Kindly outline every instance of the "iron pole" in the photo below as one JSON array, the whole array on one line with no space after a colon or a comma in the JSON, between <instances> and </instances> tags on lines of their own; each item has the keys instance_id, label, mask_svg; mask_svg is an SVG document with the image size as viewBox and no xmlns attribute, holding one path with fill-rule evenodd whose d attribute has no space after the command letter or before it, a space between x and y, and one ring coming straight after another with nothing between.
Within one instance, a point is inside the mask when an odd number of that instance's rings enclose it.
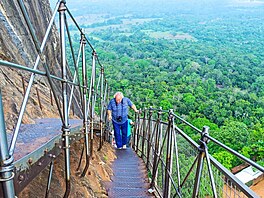
<instances>
[{"instance_id":1,"label":"iron pole","mask_svg":"<svg viewBox=\"0 0 264 198\"><path fill-rule=\"evenodd\" d=\"M64 198L68 197L70 193L70 187L71 189L70 180L70 151L69 147L70 147L69 143L69 139L70 131L69 127L68 106L67 85L67 76L66 61L66 57L65 36L65 13L66 9L65 5L65 1L61 1L60 4L58 11L59 12L60 26L60 34L61 54L61 63L62 77L65 81L62 82L62 87L63 107L63 114L64 122L62 126L62 136L65 155L65 164L66 184L66 190L64 196Z\"/></svg>"},{"instance_id":2,"label":"iron pole","mask_svg":"<svg viewBox=\"0 0 264 198\"><path fill-rule=\"evenodd\" d=\"M137 120L137 125L136 123L137 128L135 128L136 134L136 135L135 150L138 155L139 148L139 144L140 132L140 115L142 112L141 108L140 110L139 108L139 113L135 115L138 115Z\"/></svg>"},{"instance_id":3,"label":"iron pole","mask_svg":"<svg viewBox=\"0 0 264 198\"><path fill-rule=\"evenodd\" d=\"M160 128L161 122L160 124L161 118L162 110L160 109L157 114L158 114L157 120L156 123L156 129L155 127L156 132L155 137L155 145L154 154L153 165L152 176L151 185L150 185L152 189L155 187L157 179L158 168L158 164L159 160L158 161L159 156L160 144L160 134L161 126Z\"/></svg>"},{"instance_id":4,"label":"iron pole","mask_svg":"<svg viewBox=\"0 0 264 198\"><path fill-rule=\"evenodd\" d=\"M146 108L144 108L143 119L143 129L142 142L142 146L141 157L143 160L144 162L144 153L145 147L144 149L145 145L145 141L146 137L145 138L146 134Z\"/></svg>"},{"instance_id":5,"label":"iron pole","mask_svg":"<svg viewBox=\"0 0 264 198\"><path fill-rule=\"evenodd\" d=\"M107 141L111 139L109 139L110 137L109 132L107 124L108 123L107 118L107 100L106 102L107 98L107 90L108 86L106 78L105 80L104 93L103 99L104 111L103 119L104 117L104 128L105 126L104 131L105 133L104 138L104 142L107 138Z\"/></svg>"},{"instance_id":6,"label":"iron pole","mask_svg":"<svg viewBox=\"0 0 264 198\"><path fill-rule=\"evenodd\" d=\"M218 198L217 197L216 187L213 175L213 172L211 166L207 144L209 141L209 139L204 135L209 135L209 128L208 126L204 126L203 129L202 138L202 142L204 145L204 150L207 163L208 171L211 183L211 185L213 193L214 198Z\"/></svg>"},{"instance_id":7,"label":"iron pole","mask_svg":"<svg viewBox=\"0 0 264 198\"><path fill-rule=\"evenodd\" d=\"M173 138L172 134L174 122L173 119L174 119L173 114L172 108L169 112L168 121L169 119L168 125L167 142L166 160L165 173L165 186L163 194L163 197L168 198L166 197L170 197L171 187L171 181L170 177L172 166L173 155L172 154L173 142Z\"/></svg>"},{"instance_id":8,"label":"iron pole","mask_svg":"<svg viewBox=\"0 0 264 198\"><path fill-rule=\"evenodd\" d=\"M54 163L53 159L50 164L49 173L47 184L45 198L48 198L50 189L50 187L52 176L54 164ZM52 155L51 157L53 157Z\"/></svg>"},{"instance_id":9,"label":"iron pole","mask_svg":"<svg viewBox=\"0 0 264 198\"><path fill-rule=\"evenodd\" d=\"M91 100L92 98L91 103L91 132L90 137L91 141L90 146L91 147L90 150L91 152L90 154L92 157L93 153L93 142L94 136L93 138L94 133L93 135L94 129L94 118L95 104L96 98L95 89L95 85L96 69L96 59L97 55L95 51L93 51L92 58L93 56L92 61L92 75L91 88L92 86L91 92L92 90L91 95Z\"/></svg>"},{"instance_id":10,"label":"iron pole","mask_svg":"<svg viewBox=\"0 0 264 198\"><path fill-rule=\"evenodd\" d=\"M13 166L13 160L7 163L4 162L10 159L10 156L8 150L8 145L6 131L4 116L3 106L2 101L2 94L0 90L0 182L3 189L3 193L4 197L9 198L13 198L15 197L15 193L13 181L14 174L13 171L14 167Z\"/></svg>"},{"instance_id":11,"label":"iron pole","mask_svg":"<svg viewBox=\"0 0 264 198\"><path fill-rule=\"evenodd\" d=\"M180 172L179 157L178 144L177 139L177 135L174 125L173 128L173 135L175 147L176 164L177 173L178 187L178 192L180 192L181 188L180 190L181 179Z\"/></svg>"},{"instance_id":12,"label":"iron pole","mask_svg":"<svg viewBox=\"0 0 264 198\"><path fill-rule=\"evenodd\" d=\"M148 138L146 139L148 139L147 143L148 141L147 148L147 161L146 166L148 170L149 168L149 163L151 144L151 125L152 115L153 111L151 106L149 109L148 127Z\"/></svg>"},{"instance_id":13,"label":"iron pole","mask_svg":"<svg viewBox=\"0 0 264 198\"><path fill-rule=\"evenodd\" d=\"M193 191L193 193L192 197L195 198L199 197L199 193L201 177L202 177L203 166L205 155L205 147L203 143L204 143L203 140L203 134L201 134L201 143L198 150L199 150L198 157L197 167L196 171L195 180Z\"/></svg>"},{"instance_id":14,"label":"iron pole","mask_svg":"<svg viewBox=\"0 0 264 198\"><path fill-rule=\"evenodd\" d=\"M131 144L132 150L133 148L135 152L136 150L136 137L137 123L137 115L139 114L135 114L134 117L135 123L134 121L135 124L134 125L133 134L132 132L133 137L132 138Z\"/></svg>"},{"instance_id":15,"label":"iron pole","mask_svg":"<svg viewBox=\"0 0 264 198\"><path fill-rule=\"evenodd\" d=\"M82 177L85 176L89 166L89 145L88 126L88 114L86 113L87 111L87 74L86 63L85 48L86 42L85 35L81 33L82 54L82 65L83 89L83 124L84 130L83 128L85 143L84 141L85 147L85 152L86 162L85 167L82 174L81 175ZM84 152L84 149L83 150Z\"/></svg>"},{"instance_id":16,"label":"iron pole","mask_svg":"<svg viewBox=\"0 0 264 198\"><path fill-rule=\"evenodd\" d=\"M100 142L98 151L99 150L102 148L103 142L103 103L104 105L103 100L103 91L104 77L103 79L104 75L104 69L105 68L101 67L101 81L100 96L100 102L101 106L100 117Z\"/></svg>"}]
</instances>

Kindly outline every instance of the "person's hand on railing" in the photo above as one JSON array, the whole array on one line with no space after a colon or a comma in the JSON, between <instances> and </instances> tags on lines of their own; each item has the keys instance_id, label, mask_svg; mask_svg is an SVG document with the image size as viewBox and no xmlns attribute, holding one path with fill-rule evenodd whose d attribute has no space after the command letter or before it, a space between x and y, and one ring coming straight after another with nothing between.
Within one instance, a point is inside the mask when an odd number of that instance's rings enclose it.
<instances>
[{"instance_id":1,"label":"person's hand on railing","mask_svg":"<svg viewBox=\"0 0 264 198\"><path fill-rule=\"evenodd\" d=\"M130 107L135 111L133 112L138 113L140 111L138 110L137 110L136 106L134 104Z\"/></svg>"}]
</instances>

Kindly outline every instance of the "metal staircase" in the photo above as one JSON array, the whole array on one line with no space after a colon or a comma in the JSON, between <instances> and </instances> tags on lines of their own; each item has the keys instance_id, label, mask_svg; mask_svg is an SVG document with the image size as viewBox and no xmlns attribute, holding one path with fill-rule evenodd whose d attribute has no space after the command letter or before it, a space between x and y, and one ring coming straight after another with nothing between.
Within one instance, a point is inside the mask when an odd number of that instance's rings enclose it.
<instances>
[{"instance_id":1,"label":"metal staircase","mask_svg":"<svg viewBox=\"0 0 264 198\"><path fill-rule=\"evenodd\" d=\"M70 162L71 154L69 149L72 142L84 138L83 151L80 157L79 170L85 157L85 164L80 176L85 176L89 168L90 158L94 151L93 146L93 140L95 133L99 135L99 152L103 147L103 142L109 139L110 131L110 124L106 118L106 106L109 96L110 90L104 74L104 69L100 62L95 50L73 17L64 0L58 1L41 45L38 40L23 0L18 0L18 4L22 13L38 54L33 68L26 66L0 60L0 66L12 68L31 73L13 134L7 134L5 124L1 94L0 99L0 197L13 198L34 178L46 167L50 164L50 170L52 174L53 162L62 151L65 155L65 173L64 177L66 186L64 197L69 197L71 187ZM209 128L198 129L177 115L172 110L166 111L159 109L150 108L142 110L135 118L135 126L133 134L132 148L116 151L117 158L113 165L114 174L111 183L106 184L109 197L194 197L260 197L240 181L229 171L210 155L207 145L209 141L227 151L264 173L264 168L243 156L209 135ZM47 79L50 89L54 96L55 104L60 115L60 119L44 119L36 120L34 125L23 125L22 120L34 81L37 75ZM57 12L59 13L60 49L61 54L60 67L61 76L52 75L44 56L45 49ZM71 19L80 33L80 43L78 55L75 55L67 22L67 16ZM183 125L191 128L195 133L200 134L199 145L185 134ZM80 112L79 119L70 119L70 113L73 101ZM91 55L91 74L88 78L86 55L87 49ZM46 198L49 194L51 176L50 174L46 188ZM67 64L67 55L71 56L74 62L71 66ZM66 54L66 39L68 39L70 53ZM45 72L38 69L40 62L44 65ZM97 104L99 110L96 118L95 108ZM81 64L81 73L78 72ZM164 122L164 116L168 118Z\"/></svg>"}]
</instances>

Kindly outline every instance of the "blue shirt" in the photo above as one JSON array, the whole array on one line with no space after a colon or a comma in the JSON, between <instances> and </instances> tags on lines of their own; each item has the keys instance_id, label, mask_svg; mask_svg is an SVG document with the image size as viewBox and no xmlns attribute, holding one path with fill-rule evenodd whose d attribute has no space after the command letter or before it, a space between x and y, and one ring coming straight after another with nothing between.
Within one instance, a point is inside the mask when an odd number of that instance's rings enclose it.
<instances>
[{"instance_id":1,"label":"blue shirt","mask_svg":"<svg viewBox=\"0 0 264 198\"><path fill-rule=\"evenodd\" d=\"M129 98L124 97L120 103L118 104L116 103L115 98L111 99L108 105L107 110L111 110L112 112L112 120L117 123L120 124L122 124L126 122L128 118L128 112L129 108L127 107L132 107L133 103L131 102ZM121 122L118 122L117 119L120 115L122 119Z\"/></svg>"}]
</instances>

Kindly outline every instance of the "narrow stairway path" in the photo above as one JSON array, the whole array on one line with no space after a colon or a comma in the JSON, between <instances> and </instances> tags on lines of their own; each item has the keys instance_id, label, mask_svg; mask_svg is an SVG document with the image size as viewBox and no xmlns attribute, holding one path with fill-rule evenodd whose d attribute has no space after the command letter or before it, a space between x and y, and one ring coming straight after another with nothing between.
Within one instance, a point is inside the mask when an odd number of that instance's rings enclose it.
<instances>
[{"instance_id":1,"label":"narrow stairway path","mask_svg":"<svg viewBox=\"0 0 264 198\"><path fill-rule=\"evenodd\" d=\"M112 182L107 185L108 197L113 198L126 197L135 198L154 197L148 193L149 185L150 185L148 181L147 172L145 165L141 158L139 158L136 154L131 148L126 148L128 149L116 150L117 159L113 162L112 167L114 174L111 178Z\"/></svg>"}]
</instances>

